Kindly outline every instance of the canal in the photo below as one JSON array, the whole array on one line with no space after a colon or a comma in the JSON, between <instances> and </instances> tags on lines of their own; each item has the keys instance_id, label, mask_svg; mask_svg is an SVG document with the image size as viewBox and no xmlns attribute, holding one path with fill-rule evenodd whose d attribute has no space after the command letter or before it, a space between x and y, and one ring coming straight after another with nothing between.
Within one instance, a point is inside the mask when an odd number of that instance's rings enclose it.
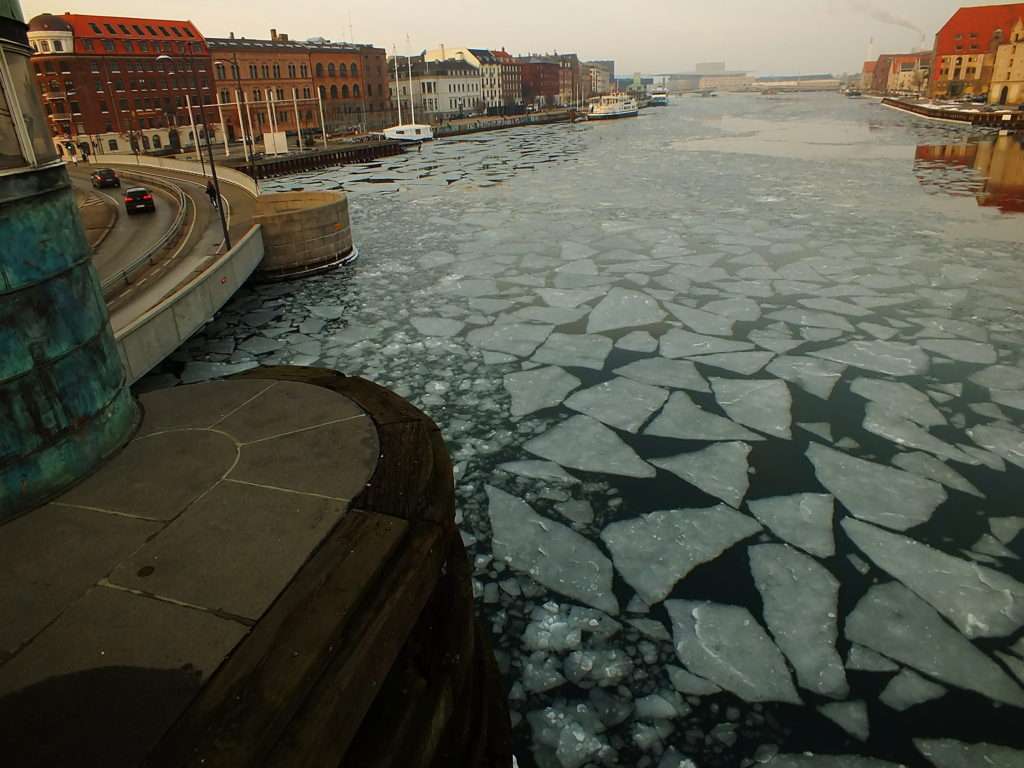
<instances>
[{"instance_id":1,"label":"canal","mask_svg":"<svg viewBox=\"0 0 1024 768\"><path fill-rule=\"evenodd\" d=\"M372 379L411 400L442 426L456 469L459 520L473 568L479 606L509 683L520 766L774 766L858 767L1024 765L1024 533L1024 215L1024 152L1018 139L913 119L869 101L828 95L687 97L630 121L528 128L440 141L405 156L274 180L273 189L344 189L350 194L359 261L342 271L299 282L249 287L143 386L158 387L222 376L258 364L319 365Z\"/></svg>"}]
</instances>

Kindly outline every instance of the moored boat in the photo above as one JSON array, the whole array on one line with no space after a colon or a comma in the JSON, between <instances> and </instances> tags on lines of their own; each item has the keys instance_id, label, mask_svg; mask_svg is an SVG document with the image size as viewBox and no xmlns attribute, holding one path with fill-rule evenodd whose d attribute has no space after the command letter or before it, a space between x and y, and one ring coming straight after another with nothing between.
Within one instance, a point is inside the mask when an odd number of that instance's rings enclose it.
<instances>
[{"instance_id":1,"label":"moored boat","mask_svg":"<svg viewBox=\"0 0 1024 768\"><path fill-rule=\"evenodd\" d=\"M658 88L651 91L650 98L650 102L649 106L654 107L667 106L669 102L669 92L663 88Z\"/></svg>"},{"instance_id":2,"label":"moored boat","mask_svg":"<svg viewBox=\"0 0 1024 768\"><path fill-rule=\"evenodd\" d=\"M591 104L588 119L593 120L613 119L627 117L636 117L639 113L639 107L635 98L623 93L616 93L601 97Z\"/></svg>"}]
</instances>

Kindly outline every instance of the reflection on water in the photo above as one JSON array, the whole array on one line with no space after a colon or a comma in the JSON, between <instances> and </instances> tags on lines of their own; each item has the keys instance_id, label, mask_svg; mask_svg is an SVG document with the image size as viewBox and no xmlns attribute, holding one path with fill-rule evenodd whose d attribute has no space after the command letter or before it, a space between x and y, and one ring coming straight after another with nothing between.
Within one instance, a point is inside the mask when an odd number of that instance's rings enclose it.
<instances>
[{"instance_id":1,"label":"reflection on water","mask_svg":"<svg viewBox=\"0 0 1024 768\"><path fill-rule=\"evenodd\" d=\"M952 195L974 195L980 206L997 208L1004 213L1024 213L1024 138L1008 134L993 141L975 141L952 144L919 146L916 151L916 171L920 182L930 189Z\"/></svg>"}]
</instances>

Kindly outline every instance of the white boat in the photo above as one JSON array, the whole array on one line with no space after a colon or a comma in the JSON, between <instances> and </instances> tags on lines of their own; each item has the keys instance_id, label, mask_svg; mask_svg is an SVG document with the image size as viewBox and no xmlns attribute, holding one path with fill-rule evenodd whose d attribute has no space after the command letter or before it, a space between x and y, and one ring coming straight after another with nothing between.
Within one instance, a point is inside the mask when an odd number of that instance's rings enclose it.
<instances>
[{"instance_id":1,"label":"white boat","mask_svg":"<svg viewBox=\"0 0 1024 768\"><path fill-rule=\"evenodd\" d=\"M637 116L639 112L638 102L630 94L616 93L601 97L591 104L588 119L593 120L612 119Z\"/></svg>"},{"instance_id":2,"label":"white boat","mask_svg":"<svg viewBox=\"0 0 1024 768\"><path fill-rule=\"evenodd\" d=\"M650 106L655 107L668 106L669 102L669 93L667 89L662 88L658 88L651 91L650 98Z\"/></svg>"},{"instance_id":3,"label":"white boat","mask_svg":"<svg viewBox=\"0 0 1024 768\"><path fill-rule=\"evenodd\" d=\"M432 126L424 124L402 124L383 129L383 136L388 139L416 143L434 139Z\"/></svg>"},{"instance_id":4,"label":"white boat","mask_svg":"<svg viewBox=\"0 0 1024 768\"><path fill-rule=\"evenodd\" d=\"M398 111L399 124L382 130L383 136L388 139L412 143L419 143L432 140L434 138L432 126L425 124L416 124L415 119L415 107L413 97L413 89L411 57L407 55L409 92L409 107L411 115L411 123L404 123L402 119L402 105L400 96L398 92L400 83L398 67L398 56L396 51L394 56L395 66L395 79Z\"/></svg>"}]
</instances>

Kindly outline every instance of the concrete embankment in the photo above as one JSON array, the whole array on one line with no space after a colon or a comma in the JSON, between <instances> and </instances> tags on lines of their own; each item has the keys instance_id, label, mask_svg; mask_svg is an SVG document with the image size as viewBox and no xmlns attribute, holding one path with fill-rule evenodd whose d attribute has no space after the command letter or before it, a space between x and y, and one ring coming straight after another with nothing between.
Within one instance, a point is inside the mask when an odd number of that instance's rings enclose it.
<instances>
[{"instance_id":1,"label":"concrete embankment","mask_svg":"<svg viewBox=\"0 0 1024 768\"><path fill-rule=\"evenodd\" d=\"M562 122L569 122L576 113L571 110L559 110L547 112L507 116L489 116L460 120L435 127L434 132L436 138L442 138L474 133L533 125L543 125Z\"/></svg>"},{"instance_id":2,"label":"concrete embankment","mask_svg":"<svg viewBox=\"0 0 1024 768\"><path fill-rule=\"evenodd\" d=\"M1024 111L1010 111L1009 109L1000 111L984 111L977 109L966 109L922 103L902 101L898 99L884 98L881 103L888 108L909 113L927 119L953 123L968 124L1002 130L1024 130Z\"/></svg>"}]
</instances>

